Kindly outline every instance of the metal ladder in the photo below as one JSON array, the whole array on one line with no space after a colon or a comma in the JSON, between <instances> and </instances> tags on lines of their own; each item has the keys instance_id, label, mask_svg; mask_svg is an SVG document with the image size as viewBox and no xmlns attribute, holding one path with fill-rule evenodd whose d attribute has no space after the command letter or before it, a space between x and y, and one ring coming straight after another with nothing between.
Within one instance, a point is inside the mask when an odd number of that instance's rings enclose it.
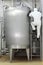
<instances>
[{"instance_id":1,"label":"metal ladder","mask_svg":"<svg viewBox=\"0 0 43 65\"><path fill-rule=\"evenodd\" d=\"M37 28L34 32L32 29L32 42L30 46L31 52L30 51L31 55L31 60L33 60L33 57L40 57L40 39L37 39Z\"/></svg>"}]
</instances>

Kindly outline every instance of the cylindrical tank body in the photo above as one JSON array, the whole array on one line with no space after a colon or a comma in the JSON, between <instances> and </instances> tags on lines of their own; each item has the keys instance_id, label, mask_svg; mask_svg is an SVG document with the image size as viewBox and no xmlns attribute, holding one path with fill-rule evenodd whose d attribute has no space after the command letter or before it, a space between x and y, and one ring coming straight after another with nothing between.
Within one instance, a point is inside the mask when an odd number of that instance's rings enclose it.
<instances>
[{"instance_id":1,"label":"cylindrical tank body","mask_svg":"<svg viewBox=\"0 0 43 65\"><path fill-rule=\"evenodd\" d=\"M8 46L11 47L9 46L14 46L16 48L28 48L29 46L29 19L27 15L28 15L29 9L30 8L25 7L21 6L23 7L10 7L7 9L6 10L4 16L5 14L5 19L3 20L5 20L4 24L5 30L5 35L7 43Z\"/></svg>"}]
</instances>

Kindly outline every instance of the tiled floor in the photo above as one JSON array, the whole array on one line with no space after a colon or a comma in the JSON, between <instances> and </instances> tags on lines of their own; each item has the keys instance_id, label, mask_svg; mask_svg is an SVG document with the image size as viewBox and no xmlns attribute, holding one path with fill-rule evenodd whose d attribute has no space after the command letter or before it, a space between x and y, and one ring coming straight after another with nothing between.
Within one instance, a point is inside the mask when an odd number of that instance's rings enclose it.
<instances>
[{"instance_id":1,"label":"tiled floor","mask_svg":"<svg viewBox=\"0 0 43 65\"><path fill-rule=\"evenodd\" d=\"M4 56L0 56L0 65L43 65L43 62L41 61L28 61L25 56L24 59L23 57L19 57L18 59L18 57L15 59L13 59L12 63L10 62L9 57L8 55Z\"/></svg>"}]
</instances>

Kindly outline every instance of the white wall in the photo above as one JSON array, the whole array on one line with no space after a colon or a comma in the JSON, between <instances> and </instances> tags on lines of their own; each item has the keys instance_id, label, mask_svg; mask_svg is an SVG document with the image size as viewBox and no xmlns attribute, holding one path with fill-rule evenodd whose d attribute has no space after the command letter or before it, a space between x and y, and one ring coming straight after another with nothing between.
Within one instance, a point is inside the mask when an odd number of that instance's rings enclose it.
<instances>
[{"instance_id":1,"label":"white wall","mask_svg":"<svg viewBox=\"0 0 43 65\"><path fill-rule=\"evenodd\" d=\"M3 5L1 0L0 1L0 22L2 20L3 14Z\"/></svg>"},{"instance_id":2,"label":"white wall","mask_svg":"<svg viewBox=\"0 0 43 65\"><path fill-rule=\"evenodd\" d=\"M35 0L23 0L21 1L26 1L33 9L35 6ZM12 6L12 5L16 0L4 0L4 4L7 5ZM36 6L39 10L40 6L40 0L36 0L36 1L37 6ZM13 3L11 2L13 1Z\"/></svg>"}]
</instances>

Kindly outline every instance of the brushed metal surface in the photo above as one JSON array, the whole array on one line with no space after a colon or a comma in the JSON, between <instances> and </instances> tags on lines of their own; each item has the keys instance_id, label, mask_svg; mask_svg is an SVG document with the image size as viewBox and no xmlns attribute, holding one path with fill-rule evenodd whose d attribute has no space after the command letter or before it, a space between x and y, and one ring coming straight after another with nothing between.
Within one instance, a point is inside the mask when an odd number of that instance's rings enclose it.
<instances>
[{"instance_id":1,"label":"brushed metal surface","mask_svg":"<svg viewBox=\"0 0 43 65\"><path fill-rule=\"evenodd\" d=\"M10 46L17 48L28 48L29 46L29 17L27 15L29 11L29 8L22 6L18 6L20 7L10 7L6 9L4 15L5 19L4 20L5 34L6 39L8 47L12 47Z\"/></svg>"}]
</instances>

